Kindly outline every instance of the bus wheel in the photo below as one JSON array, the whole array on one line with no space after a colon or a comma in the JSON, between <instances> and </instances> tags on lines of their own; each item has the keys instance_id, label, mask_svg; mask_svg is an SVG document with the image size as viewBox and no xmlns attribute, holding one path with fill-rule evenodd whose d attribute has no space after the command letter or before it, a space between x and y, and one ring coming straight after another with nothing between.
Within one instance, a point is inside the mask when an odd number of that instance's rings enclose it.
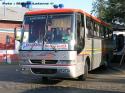
<instances>
[{"instance_id":1,"label":"bus wheel","mask_svg":"<svg viewBox=\"0 0 125 93\"><path fill-rule=\"evenodd\" d=\"M88 65L86 61L85 63L84 70L84 74L81 75L77 78L81 81L85 81L88 75Z\"/></svg>"}]
</instances>

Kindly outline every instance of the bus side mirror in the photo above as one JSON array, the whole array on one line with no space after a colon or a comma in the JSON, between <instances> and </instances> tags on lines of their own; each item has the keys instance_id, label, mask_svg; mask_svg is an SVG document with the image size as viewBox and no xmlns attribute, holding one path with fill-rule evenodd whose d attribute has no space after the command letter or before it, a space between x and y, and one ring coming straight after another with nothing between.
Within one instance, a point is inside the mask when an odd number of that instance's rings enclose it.
<instances>
[{"instance_id":1,"label":"bus side mirror","mask_svg":"<svg viewBox=\"0 0 125 93\"><path fill-rule=\"evenodd\" d=\"M10 43L10 36L8 35L6 35L6 45L9 45Z\"/></svg>"},{"instance_id":2,"label":"bus side mirror","mask_svg":"<svg viewBox=\"0 0 125 93\"><path fill-rule=\"evenodd\" d=\"M14 29L14 34L15 40L19 41L20 43L20 35L19 37L17 31L20 31L16 29L18 28L16 26ZM22 26L21 24L20 29Z\"/></svg>"}]
</instances>

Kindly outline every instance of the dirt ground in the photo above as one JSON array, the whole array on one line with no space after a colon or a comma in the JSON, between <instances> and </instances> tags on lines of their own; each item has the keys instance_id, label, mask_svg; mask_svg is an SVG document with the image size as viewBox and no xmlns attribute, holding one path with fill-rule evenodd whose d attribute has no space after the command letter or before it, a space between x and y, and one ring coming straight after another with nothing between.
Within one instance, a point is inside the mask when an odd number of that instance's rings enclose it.
<instances>
[{"instance_id":1,"label":"dirt ground","mask_svg":"<svg viewBox=\"0 0 125 93\"><path fill-rule=\"evenodd\" d=\"M54 79L56 78L51 79L47 82L42 81L42 78L39 76L34 76L24 75L19 72L18 67L19 69L18 65L0 65L0 93L125 93L125 64L120 67L119 67L118 63L114 63L111 65L112 66L105 69L103 68L99 68L95 70L90 72L86 81L79 81L76 79Z\"/></svg>"}]
</instances>

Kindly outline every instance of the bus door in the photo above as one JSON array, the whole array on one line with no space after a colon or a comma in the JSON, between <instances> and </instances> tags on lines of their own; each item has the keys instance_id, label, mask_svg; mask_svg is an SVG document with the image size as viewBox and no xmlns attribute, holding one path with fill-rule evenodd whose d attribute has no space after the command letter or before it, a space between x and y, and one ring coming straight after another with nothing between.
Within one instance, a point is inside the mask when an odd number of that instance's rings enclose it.
<instances>
[{"instance_id":1,"label":"bus door","mask_svg":"<svg viewBox=\"0 0 125 93\"><path fill-rule=\"evenodd\" d=\"M84 20L84 15L79 13L77 15L77 30L76 28L77 32L77 37L76 35L77 39L77 45L76 46L78 55L80 53L81 53L84 48L85 44L85 29L84 25L85 27ZM82 60L83 60L83 59L82 58Z\"/></svg>"}]
</instances>

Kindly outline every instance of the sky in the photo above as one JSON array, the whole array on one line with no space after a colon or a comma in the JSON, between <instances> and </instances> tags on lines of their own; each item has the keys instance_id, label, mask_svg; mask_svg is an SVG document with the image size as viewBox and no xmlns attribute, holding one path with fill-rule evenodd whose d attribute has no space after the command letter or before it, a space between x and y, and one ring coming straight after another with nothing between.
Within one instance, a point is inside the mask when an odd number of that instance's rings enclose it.
<instances>
[{"instance_id":1,"label":"sky","mask_svg":"<svg viewBox=\"0 0 125 93\"><path fill-rule=\"evenodd\" d=\"M90 13L90 12L92 9L92 2L95 0L0 0L0 6L4 6L4 5L1 3L5 1L6 5L5 6L8 7L21 7L21 5L18 5L15 3L19 2L17 3L21 2L32 1L34 3L42 3L41 5L37 4L32 5L32 8L53 8L53 4L60 4L64 4L64 8L70 8L81 9L89 13ZM48 5L44 4L45 3L50 3ZM50 4L51 2L52 4Z\"/></svg>"}]
</instances>

